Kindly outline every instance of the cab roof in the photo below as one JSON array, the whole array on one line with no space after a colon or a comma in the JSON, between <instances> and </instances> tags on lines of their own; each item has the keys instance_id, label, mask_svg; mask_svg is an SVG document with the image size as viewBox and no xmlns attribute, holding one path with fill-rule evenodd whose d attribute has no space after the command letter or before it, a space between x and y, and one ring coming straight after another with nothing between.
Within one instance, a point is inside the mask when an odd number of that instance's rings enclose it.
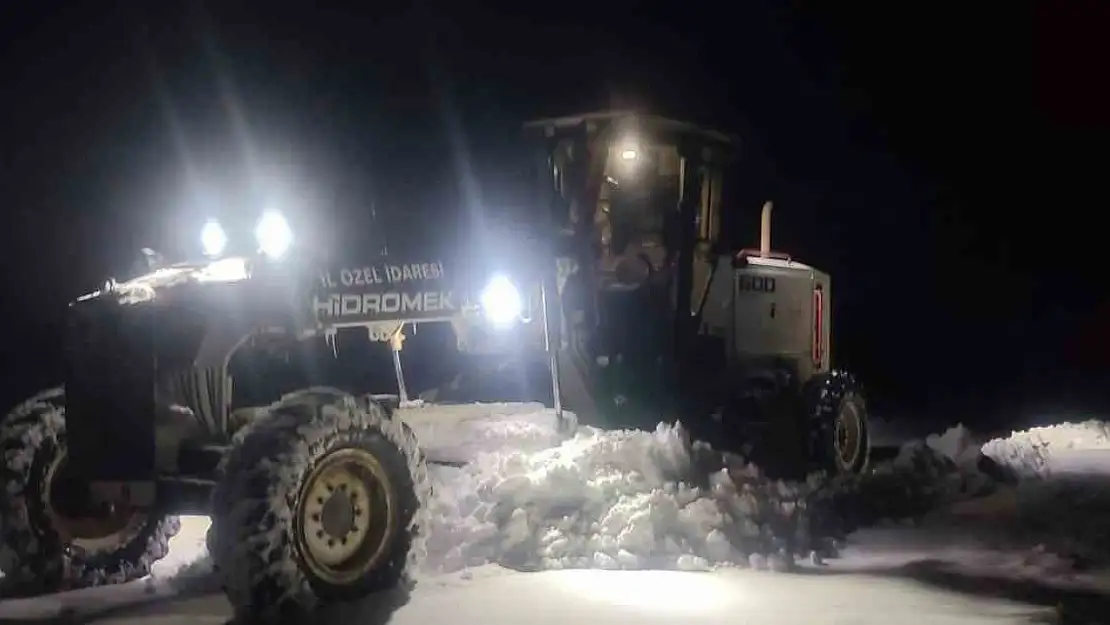
<instances>
[{"instance_id":1,"label":"cab roof","mask_svg":"<svg viewBox=\"0 0 1110 625\"><path fill-rule=\"evenodd\" d=\"M539 119L524 124L525 130L538 130L550 135L559 129L571 128L586 124L594 124L598 125L615 121L636 123L665 132L693 135L721 144L734 145L739 143L738 138L719 131L702 127L692 123L640 112L633 110L605 110L569 116Z\"/></svg>"}]
</instances>

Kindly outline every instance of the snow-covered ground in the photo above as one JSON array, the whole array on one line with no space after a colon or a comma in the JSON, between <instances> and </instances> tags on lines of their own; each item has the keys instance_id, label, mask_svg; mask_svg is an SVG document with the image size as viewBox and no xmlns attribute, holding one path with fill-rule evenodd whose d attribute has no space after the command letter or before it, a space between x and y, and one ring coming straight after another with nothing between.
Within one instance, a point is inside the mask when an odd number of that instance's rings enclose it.
<instances>
[{"instance_id":1,"label":"snow-covered ground","mask_svg":"<svg viewBox=\"0 0 1110 625\"><path fill-rule=\"evenodd\" d=\"M867 575L775 576L743 570L730 569L714 573L687 573L667 571L550 571L528 574L510 574L485 567L466 580L453 576L418 585L410 596L396 595L328 611L316 618L319 623L414 625L441 623L496 625L563 625L567 623L663 625L691 622L708 625L748 623L775 625L887 624L968 625L1051 622L1054 611L1004 599L978 598L954 591L930 589L912 580ZM101 625L159 625L223 624L231 614L221 596L209 595L138 603L143 598L135 597L126 609L107 609L95 622Z\"/></svg>"},{"instance_id":2,"label":"snow-covered ground","mask_svg":"<svg viewBox=\"0 0 1110 625\"><path fill-rule=\"evenodd\" d=\"M558 433L553 413L534 403L410 407L401 411L434 462L431 472L436 484L425 550L411 598L380 598L346 610L340 618L405 623L451 620L466 624L585 618L603 622L673 622L687 618L732 623L739 612L765 623L1024 623L1056 613L1056 603L1077 604L1084 613L1103 600L1098 591L1110 589L1110 539L1110 492L1092 472L1110 474L1110 427L1095 421L1032 430L994 441L978 441L962 427L904 446L899 456L865 480L831 483L788 484L767 480L740 460L691 444L680 429L661 426L653 432L578 430L571 436ZM189 518L151 581L120 588L92 589L41 598L0 602L0 619L35 620L69 611L98 613L117 605L132 606L96 622L218 623L231 614L220 594L135 605L203 587L207 578L203 544L207 519ZM827 560L811 549L830 542L814 540L854 531ZM994 459L998 466L983 465L982 454Z\"/></svg>"}]
</instances>

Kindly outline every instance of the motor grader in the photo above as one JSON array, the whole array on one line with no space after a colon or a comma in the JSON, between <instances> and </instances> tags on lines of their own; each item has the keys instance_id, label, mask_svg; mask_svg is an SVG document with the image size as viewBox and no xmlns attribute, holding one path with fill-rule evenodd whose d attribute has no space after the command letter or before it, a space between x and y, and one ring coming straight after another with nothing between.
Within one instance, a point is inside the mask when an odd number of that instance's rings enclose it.
<instances>
[{"instance_id":1,"label":"motor grader","mask_svg":"<svg viewBox=\"0 0 1110 625\"><path fill-rule=\"evenodd\" d=\"M727 250L719 240L725 166L734 161L736 140L722 134L650 115L618 112L543 120L525 126L538 159L532 227L491 253L488 248L439 253L342 254L324 261L292 243L294 233L282 216L268 211L258 221L252 253L227 253L230 235L215 221L204 226L205 261L163 265L77 298L68 309L65 387L39 394L13 410L0 429L5 456L0 472L7 495L0 503L0 568L10 582L36 592L127 581L147 575L178 528L175 514L210 514L209 551L223 587L237 612L259 616L304 611L321 602L356 599L399 584L408 568L430 486L419 442L394 409L409 398L401 358L406 334L425 324L450 324L460 351L507 354L542 362L559 422L615 427L681 417L695 435L723 448L756 441L769 461L787 459L794 468L862 472L868 459L865 406L851 376L830 369L830 277L769 248L770 206L764 208L761 246L754 250ZM342 331L389 345L395 374L357 389L281 387L278 401L251 406L237 390L261 351L299 358L305 344L329 346Z\"/></svg>"}]
</instances>

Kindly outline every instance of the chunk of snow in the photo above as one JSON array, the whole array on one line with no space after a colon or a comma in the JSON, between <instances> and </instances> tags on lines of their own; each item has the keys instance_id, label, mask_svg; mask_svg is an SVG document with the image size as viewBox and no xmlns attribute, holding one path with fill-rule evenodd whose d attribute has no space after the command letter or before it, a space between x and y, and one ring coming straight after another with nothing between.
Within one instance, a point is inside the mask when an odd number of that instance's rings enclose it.
<instances>
[{"instance_id":1,"label":"chunk of snow","mask_svg":"<svg viewBox=\"0 0 1110 625\"><path fill-rule=\"evenodd\" d=\"M981 447L966 427L961 424L947 430L941 435L933 434L924 439L927 446L937 452L942 454L952 461L959 468L970 468L974 467L981 453Z\"/></svg>"}]
</instances>

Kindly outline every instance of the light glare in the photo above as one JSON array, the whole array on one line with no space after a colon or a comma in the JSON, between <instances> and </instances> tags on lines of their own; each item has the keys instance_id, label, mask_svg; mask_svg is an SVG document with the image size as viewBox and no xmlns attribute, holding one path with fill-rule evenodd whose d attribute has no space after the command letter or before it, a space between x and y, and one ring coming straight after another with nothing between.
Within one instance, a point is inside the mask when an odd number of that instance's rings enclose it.
<instances>
[{"instance_id":1,"label":"light glare","mask_svg":"<svg viewBox=\"0 0 1110 625\"><path fill-rule=\"evenodd\" d=\"M262 253L271 258L279 258L285 254L292 245L293 235L290 225L284 216L276 211L267 211L260 219L255 229L255 236Z\"/></svg>"},{"instance_id":2,"label":"light glare","mask_svg":"<svg viewBox=\"0 0 1110 625\"><path fill-rule=\"evenodd\" d=\"M201 269L197 274L196 279L201 282L235 282L249 278L249 270L245 258L232 257L214 261Z\"/></svg>"},{"instance_id":3,"label":"light glare","mask_svg":"<svg viewBox=\"0 0 1110 625\"><path fill-rule=\"evenodd\" d=\"M218 256L222 254L228 242L228 238L222 226L216 220L209 220L202 229L201 236L201 243L203 252L206 256L213 257Z\"/></svg>"},{"instance_id":4,"label":"light glare","mask_svg":"<svg viewBox=\"0 0 1110 625\"><path fill-rule=\"evenodd\" d=\"M507 277L499 275L491 279L483 291L480 300L485 317L495 325L502 326L510 324L518 318L522 311L523 305L520 293L516 287Z\"/></svg>"}]
</instances>

